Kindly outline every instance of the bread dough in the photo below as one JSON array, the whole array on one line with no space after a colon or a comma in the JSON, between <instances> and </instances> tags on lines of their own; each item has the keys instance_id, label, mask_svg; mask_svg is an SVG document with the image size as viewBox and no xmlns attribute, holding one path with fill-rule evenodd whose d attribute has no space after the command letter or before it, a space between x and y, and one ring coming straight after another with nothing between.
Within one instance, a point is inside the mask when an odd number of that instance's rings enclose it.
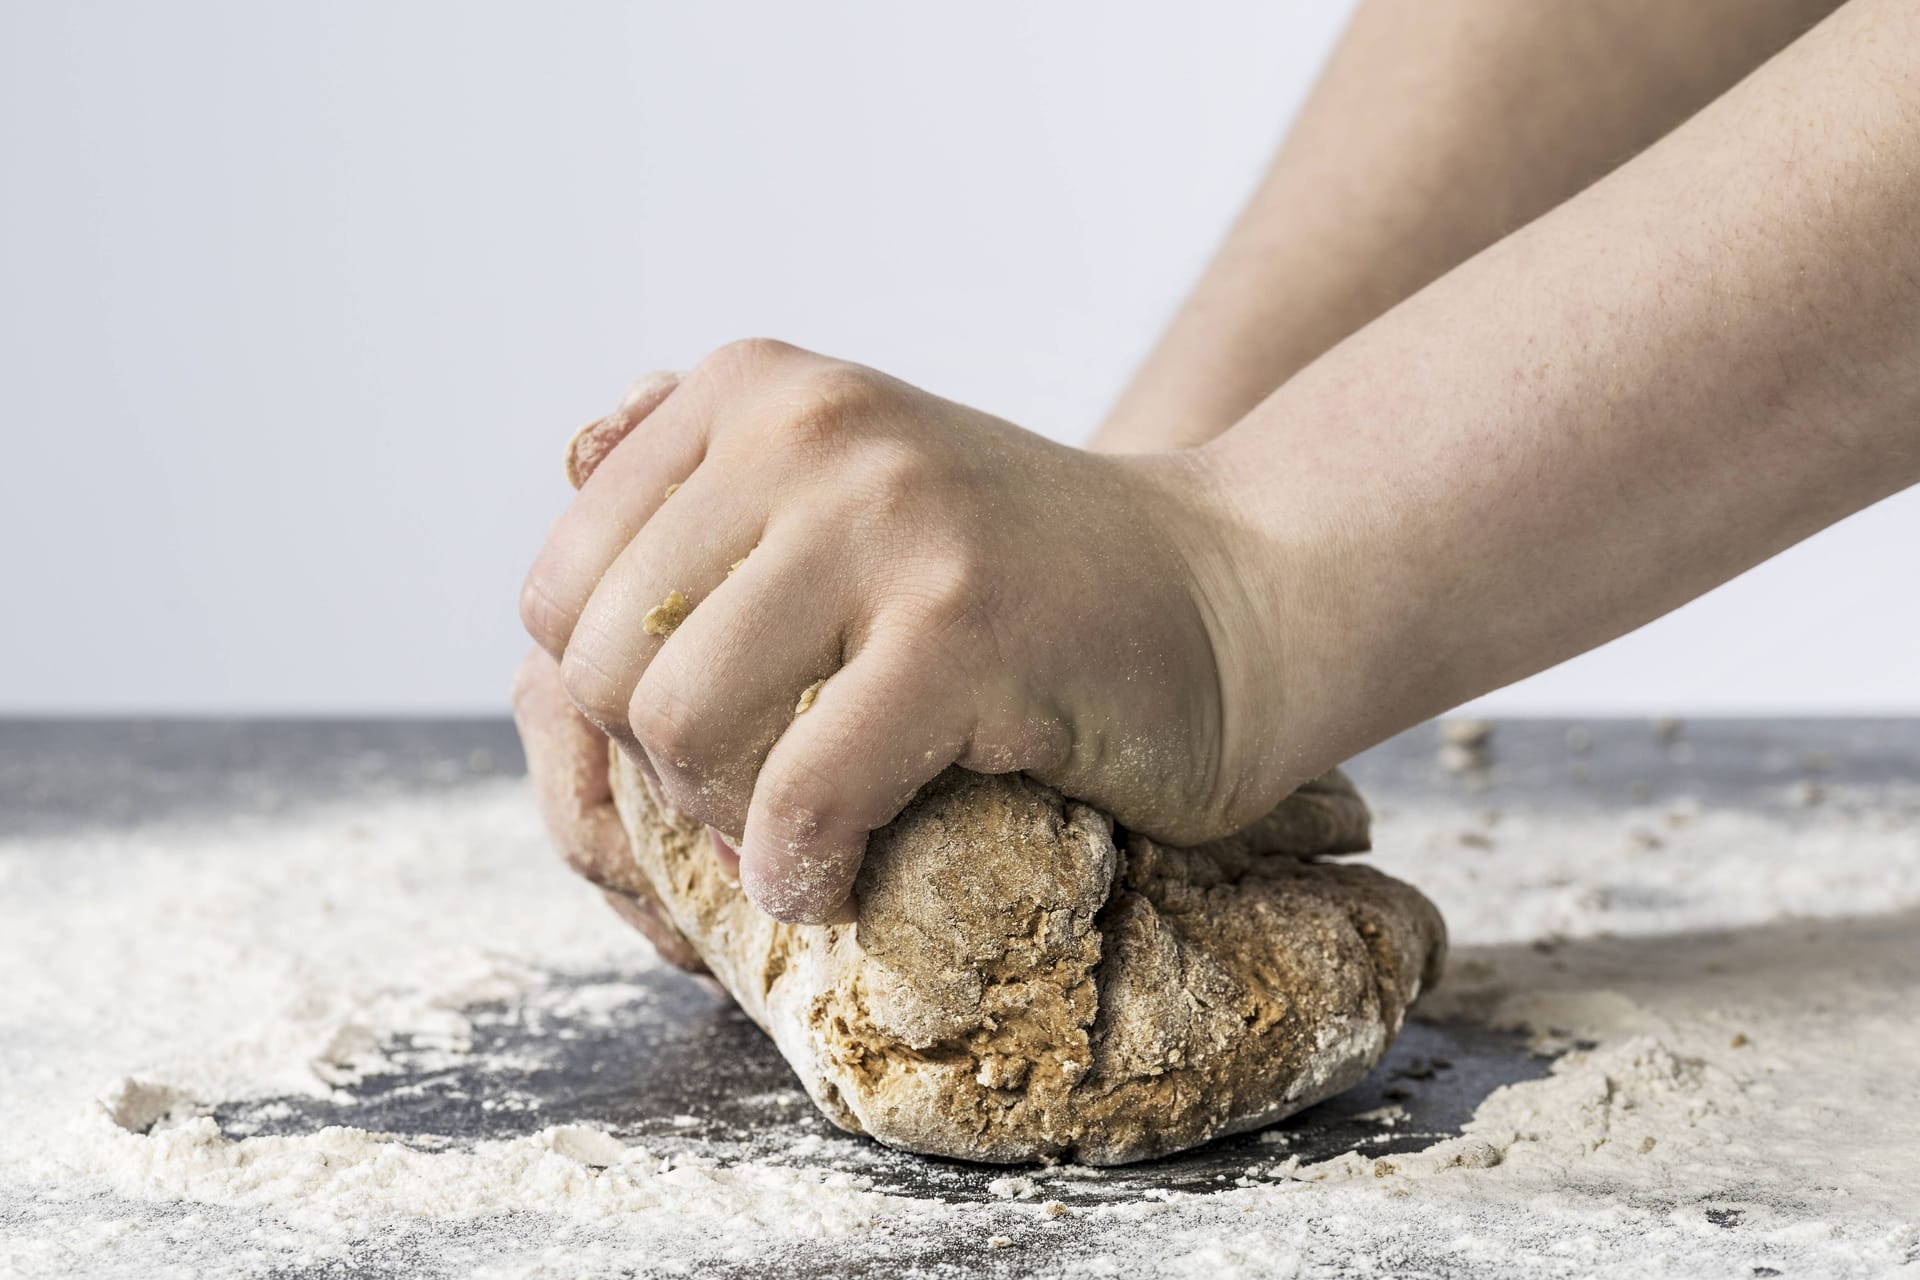
<instances>
[{"instance_id":1,"label":"bread dough","mask_svg":"<svg viewBox=\"0 0 1920 1280\"><path fill-rule=\"evenodd\" d=\"M836 926L784 926L756 909L723 870L701 825L657 806L637 769L613 752L613 791L638 869L656 891L669 922L781 1050L818 1106L840 1127L910 1151L1003 1163L1058 1157L1108 1165L1164 1154L1271 1122L1353 1085L1380 1059L1413 999L1440 976L1445 930L1436 909L1412 888L1370 869L1310 860L1367 849L1368 810L1337 770L1299 790L1249 831L1193 849L1173 849L1116 829L1107 817L1021 775L986 776L949 768L871 839L855 887L856 923ZM631 427L620 415L590 424L569 443L567 474L577 488ZM648 634L669 636L693 607L675 590L642 621ZM793 714L807 713L822 681L803 691Z\"/></svg>"},{"instance_id":2,"label":"bread dough","mask_svg":"<svg viewBox=\"0 0 1920 1280\"><path fill-rule=\"evenodd\" d=\"M663 602L649 610L642 619L642 630L648 635L663 638L670 637L691 613L693 605L680 590L670 590Z\"/></svg>"},{"instance_id":3,"label":"bread dough","mask_svg":"<svg viewBox=\"0 0 1920 1280\"><path fill-rule=\"evenodd\" d=\"M1191 849L1168 849L1022 775L986 776L952 768L924 788L892 824L872 835L856 885L857 919L850 925L798 926L777 923L750 903L716 858L701 825L657 805L638 771L615 752L613 790L636 860L676 926L750 1017L770 1035L820 1109L840 1127L913 1152L992 1162L1070 1159L1103 1166L1162 1155L1273 1121L1356 1084L1383 1054L1411 1001L1440 975L1445 929L1435 908L1411 887L1366 867L1308 859L1367 848L1367 807L1338 771L1306 786L1246 833Z\"/></svg>"}]
</instances>

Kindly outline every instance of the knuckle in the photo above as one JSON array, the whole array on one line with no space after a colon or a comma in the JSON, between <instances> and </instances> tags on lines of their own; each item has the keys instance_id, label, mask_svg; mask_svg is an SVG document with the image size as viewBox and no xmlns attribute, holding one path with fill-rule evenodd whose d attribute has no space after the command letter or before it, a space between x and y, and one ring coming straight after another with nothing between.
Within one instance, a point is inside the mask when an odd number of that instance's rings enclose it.
<instances>
[{"instance_id":1,"label":"knuckle","mask_svg":"<svg viewBox=\"0 0 1920 1280\"><path fill-rule=\"evenodd\" d=\"M607 660L591 652L583 644L573 644L567 649L560 663L561 684L569 698L590 721L604 727L621 723L626 707L626 699Z\"/></svg>"},{"instance_id":2,"label":"knuckle","mask_svg":"<svg viewBox=\"0 0 1920 1280\"><path fill-rule=\"evenodd\" d=\"M862 366L837 362L829 362L809 371L803 381L804 389L809 399L829 408L838 417L851 419L877 408L884 402L887 394L886 379L875 371Z\"/></svg>"},{"instance_id":3,"label":"knuckle","mask_svg":"<svg viewBox=\"0 0 1920 1280\"><path fill-rule=\"evenodd\" d=\"M776 413L769 416L761 425L762 435L777 447L813 451L846 438L853 427L872 418L885 395L879 376L858 366L831 364L808 372Z\"/></svg>"},{"instance_id":4,"label":"knuckle","mask_svg":"<svg viewBox=\"0 0 1920 1280\"><path fill-rule=\"evenodd\" d=\"M845 421L840 411L832 405L810 398L797 400L766 421L762 428L765 441L777 448L800 453L811 453L823 448L841 434Z\"/></svg>"},{"instance_id":5,"label":"knuckle","mask_svg":"<svg viewBox=\"0 0 1920 1280\"><path fill-rule=\"evenodd\" d=\"M698 747L693 720L685 707L676 700L648 687L644 680L626 708L626 721L635 741L662 770L679 773L695 769ZM670 780L663 772L662 785L670 785Z\"/></svg>"},{"instance_id":6,"label":"knuckle","mask_svg":"<svg viewBox=\"0 0 1920 1280\"><path fill-rule=\"evenodd\" d=\"M744 377L790 359L799 354L799 349L779 341L762 337L752 337L726 343L701 360L692 374L700 379L729 381Z\"/></svg>"},{"instance_id":7,"label":"knuckle","mask_svg":"<svg viewBox=\"0 0 1920 1280\"><path fill-rule=\"evenodd\" d=\"M936 482L938 469L925 450L901 440L877 439L866 443L846 467L846 488L858 497L862 509L886 518L897 518L916 509Z\"/></svg>"},{"instance_id":8,"label":"knuckle","mask_svg":"<svg viewBox=\"0 0 1920 1280\"><path fill-rule=\"evenodd\" d=\"M992 616L990 577L974 558L963 556L944 556L927 561L918 566L905 593L907 606L918 624L932 634L970 634L985 625Z\"/></svg>"},{"instance_id":9,"label":"knuckle","mask_svg":"<svg viewBox=\"0 0 1920 1280\"><path fill-rule=\"evenodd\" d=\"M530 637L551 655L558 655L566 645L572 630L573 614L559 603L556 586L545 572L536 567L524 581L519 600L519 614L522 625Z\"/></svg>"}]
</instances>

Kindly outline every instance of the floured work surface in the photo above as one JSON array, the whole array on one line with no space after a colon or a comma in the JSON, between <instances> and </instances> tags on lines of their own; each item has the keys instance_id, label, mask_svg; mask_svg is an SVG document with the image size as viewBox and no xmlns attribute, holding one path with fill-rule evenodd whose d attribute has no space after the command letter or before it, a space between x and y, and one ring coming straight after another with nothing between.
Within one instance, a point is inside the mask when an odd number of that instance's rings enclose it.
<instances>
[{"instance_id":1,"label":"floured work surface","mask_svg":"<svg viewBox=\"0 0 1920 1280\"><path fill-rule=\"evenodd\" d=\"M1384 1063L1356 1089L1265 1129L1141 1165L1007 1169L903 1155L828 1126L745 1016L655 961L593 891L556 865L520 777L505 723L422 725L0 725L0 1217L0 1275L118 1277L991 1276L1354 1275L1883 1276L1920 1261L1920 1129L1913 1064L1920 1054L1920 723L1500 724L1485 768L1447 773L1428 728L1364 756L1353 771L1375 806L1376 865L1421 885L1445 911L1455 944L1445 985L1417 1008Z\"/></svg>"},{"instance_id":2,"label":"floured work surface","mask_svg":"<svg viewBox=\"0 0 1920 1280\"><path fill-rule=\"evenodd\" d=\"M1105 1165L1158 1156L1272 1122L1356 1084L1380 1059L1413 999L1437 980L1446 946L1438 912L1412 888L1368 867L1314 859L1367 848L1367 809L1338 772L1307 785L1244 834L1193 849L1172 849L1116 830L1105 816L1020 775L983 776L952 768L924 788L891 825L873 834L855 889L855 924L793 927L767 918L720 867L701 824L660 810L636 768L615 756L614 789L636 861L673 921L744 1010L771 1035L820 1109L841 1127L917 1153L1009 1163L1060 1158Z\"/></svg>"}]
</instances>

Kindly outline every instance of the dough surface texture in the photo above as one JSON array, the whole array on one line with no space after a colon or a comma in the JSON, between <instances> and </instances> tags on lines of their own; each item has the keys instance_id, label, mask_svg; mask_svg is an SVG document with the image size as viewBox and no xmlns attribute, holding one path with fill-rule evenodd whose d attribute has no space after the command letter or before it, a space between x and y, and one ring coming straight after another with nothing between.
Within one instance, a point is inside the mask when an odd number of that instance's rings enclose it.
<instances>
[{"instance_id":1,"label":"dough surface texture","mask_svg":"<svg viewBox=\"0 0 1920 1280\"><path fill-rule=\"evenodd\" d=\"M923 789L893 823L872 835L856 887L857 921L828 927L781 925L754 907L718 864L702 826L657 805L636 769L615 753L614 792L638 867L655 886L670 918L748 1015L770 1035L820 1109L839 1127L909 1151L994 1163L1066 1159L1105 1166L1162 1155L1272 1122L1356 1084L1381 1058L1414 998L1440 976L1446 931L1435 908L1413 888L1367 867L1313 859L1367 849L1366 805L1338 771L1307 785L1246 833L1186 850L1164 847L1022 775L985 776L952 768Z\"/></svg>"}]
</instances>

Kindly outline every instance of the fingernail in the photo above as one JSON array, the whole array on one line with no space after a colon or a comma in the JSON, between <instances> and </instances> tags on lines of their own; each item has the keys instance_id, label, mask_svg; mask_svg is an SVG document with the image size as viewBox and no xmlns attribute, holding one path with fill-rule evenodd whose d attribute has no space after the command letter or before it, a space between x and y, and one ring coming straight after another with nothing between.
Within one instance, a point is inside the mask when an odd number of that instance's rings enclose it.
<instances>
[{"instance_id":1,"label":"fingernail","mask_svg":"<svg viewBox=\"0 0 1920 1280\"><path fill-rule=\"evenodd\" d=\"M739 857L733 844L722 833L708 825L707 832L717 861L730 877L737 879L739 866Z\"/></svg>"}]
</instances>

